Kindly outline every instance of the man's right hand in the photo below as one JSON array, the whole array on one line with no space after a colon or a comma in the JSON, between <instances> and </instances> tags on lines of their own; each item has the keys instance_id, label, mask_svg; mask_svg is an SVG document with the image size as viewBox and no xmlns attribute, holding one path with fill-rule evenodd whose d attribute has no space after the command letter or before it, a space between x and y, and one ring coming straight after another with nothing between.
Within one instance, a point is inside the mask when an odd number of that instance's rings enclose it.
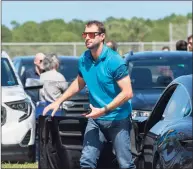
<instances>
[{"instance_id":1,"label":"man's right hand","mask_svg":"<svg viewBox=\"0 0 193 169\"><path fill-rule=\"evenodd\" d=\"M53 110L51 116L54 116L57 110L59 109L60 103L59 103L56 101L50 104L46 107L44 109L42 115L45 116L49 110Z\"/></svg>"}]
</instances>

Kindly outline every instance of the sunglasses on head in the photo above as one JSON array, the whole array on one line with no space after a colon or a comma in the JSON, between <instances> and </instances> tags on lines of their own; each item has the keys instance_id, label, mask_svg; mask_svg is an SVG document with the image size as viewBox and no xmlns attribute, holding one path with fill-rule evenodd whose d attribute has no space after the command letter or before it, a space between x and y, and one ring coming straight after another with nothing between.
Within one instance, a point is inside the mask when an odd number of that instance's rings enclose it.
<instances>
[{"instance_id":1,"label":"sunglasses on head","mask_svg":"<svg viewBox=\"0 0 193 169\"><path fill-rule=\"evenodd\" d=\"M83 31L82 36L84 39L87 37L88 34L89 38L94 39L96 36L101 34L101 32L84 32Z\"/></svg>"}]
</instances>

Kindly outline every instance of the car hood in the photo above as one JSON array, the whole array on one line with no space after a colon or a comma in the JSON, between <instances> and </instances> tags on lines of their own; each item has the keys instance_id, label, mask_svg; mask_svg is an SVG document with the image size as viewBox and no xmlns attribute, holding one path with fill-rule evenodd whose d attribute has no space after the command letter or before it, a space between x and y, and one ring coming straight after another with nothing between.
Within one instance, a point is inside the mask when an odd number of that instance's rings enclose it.
<instances>
[{"instance_id":1,"label":"car hood","mask_svg":"<svg viewBox=\"0 0 193 169\"><path fill-rule=\"evenodd\" d=\"M160 97L164 89L150 89L146 90L135 90L133 91L134 95L131 101L132 102L132 106L133 110L147 110L151 111Z\"/></svg>"},{"instance_id":2,"label":"car hood","mask_svg":"<svg viewBox=\"0 0 193 169\"><path fill-rule=\"evenodd\" d=\"M24 89L20 86L11 86L7 87L2 87L2 102L9 102L21 100L24 100L27 96L24 91Z\"/></svg>"},{"instance_id":3,"label":"car hood","mask_svg":"<svg viewBox=\"0 0 193 169\"><path fill-rule=\"evenodd\" d=\"M84 88L79 92L75 95L70 98L69 100L89 100L88 91L87 87Z\"/></svg>"}]
</instances>

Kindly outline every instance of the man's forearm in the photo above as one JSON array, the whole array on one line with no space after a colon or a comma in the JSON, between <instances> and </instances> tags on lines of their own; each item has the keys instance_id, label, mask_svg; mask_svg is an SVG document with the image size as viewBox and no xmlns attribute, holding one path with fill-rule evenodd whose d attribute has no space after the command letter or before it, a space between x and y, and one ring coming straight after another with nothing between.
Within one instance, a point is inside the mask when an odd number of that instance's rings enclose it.
<instances>
[{"instance_id":1,"label":"man's forearm","mask_svg":"<svg viewBox=\"0 0 193 169\"><path fill-rule=\"evenodd\" d=\"M122 92L124 91L121 92L114 98L112 102L111 102L107 105L104 107L105 111L106 112L111 111L123 104L127 101L133 97L132 91L130 92Z\"/></svg>"},{"instance_id":2,"label":"man's forearm","mask_svg":"<svg viewBox=\"0 0 193 169\"><path fill-rule=\"evenodd\" d=\"M64 93L61 97L56 100L60 105L62 102L67 100L78 92L84 88L85 84L82 80L80 81L81 80L77 77L72 83L69 87Z\"/></svg>"}]
</instances>

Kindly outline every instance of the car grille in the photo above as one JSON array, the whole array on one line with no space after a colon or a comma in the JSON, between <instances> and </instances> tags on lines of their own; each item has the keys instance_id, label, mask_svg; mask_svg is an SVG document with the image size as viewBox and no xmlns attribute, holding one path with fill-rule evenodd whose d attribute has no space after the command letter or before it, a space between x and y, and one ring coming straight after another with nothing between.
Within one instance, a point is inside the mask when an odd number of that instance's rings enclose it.
<instances>
[{"instance_id":1,"label":"car grille","mask_svg":"<svg viewBox=\"0 0 193 169\"><path fill-rule=\"evenodd\" d=\"M89 107L89 103L87 99L87 101L82 100L78 101L79 100L74 101L70 100L72 101L67 101L63 102L62 107L64 109L67 111L80 111L85 112L83 111L88 111Z\"/></svg>"},{"instance_id":2,"label":"car grille","mask_svg":"<svg viewBox=\"0 0 193 169\"><path fill-rule=\"evenodd\" d=\"M7 115L6 110L6 108L2 106L1 107L1 126L3 126L5 124Z\"/></svg>"}]
</instances>

